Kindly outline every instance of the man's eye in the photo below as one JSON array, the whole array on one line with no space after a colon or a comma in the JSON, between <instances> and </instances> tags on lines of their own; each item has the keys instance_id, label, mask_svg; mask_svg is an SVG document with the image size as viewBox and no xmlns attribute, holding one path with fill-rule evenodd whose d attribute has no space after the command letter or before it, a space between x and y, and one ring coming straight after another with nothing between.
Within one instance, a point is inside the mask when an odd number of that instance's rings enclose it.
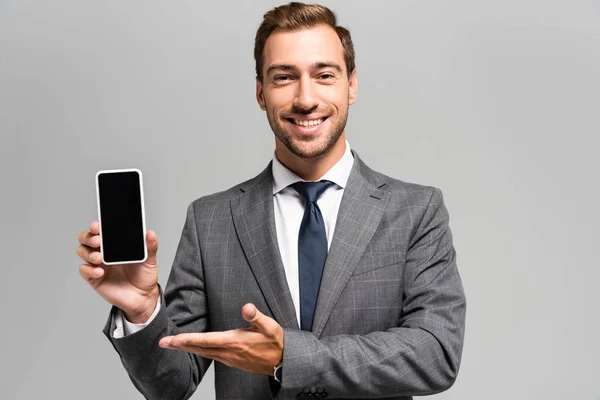
<instances>
[{"instance_id":1,"label":"man's eye","mask_svg":"<svg viewBox=\"0 0 600 400\"><path fill-rule=\"evenodd\" d=\"M332 74L327 73L325 74L320 75L320 78L324 80L330 80L334 79L334 75Z\"/></svg>"},{"instance_id":2,"label":"man's eye","mask_svg":"<svg viewBox=\"0 0 600 400\"><path fill-rule=\"evenodd\" d=\"M279 75L281 76L275 76L274 79L277 82L286 82L292 79L288 76L283 76Z\"/></svg>"}]
</instances>

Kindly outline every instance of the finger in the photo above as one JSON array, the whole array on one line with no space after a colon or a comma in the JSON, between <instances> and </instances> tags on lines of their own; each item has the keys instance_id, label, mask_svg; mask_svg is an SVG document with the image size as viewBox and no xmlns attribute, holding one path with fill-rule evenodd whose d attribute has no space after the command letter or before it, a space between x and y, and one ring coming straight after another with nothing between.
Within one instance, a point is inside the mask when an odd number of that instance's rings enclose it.
<instances>
[{"instance_id":1,"label":"finger","mask_svg":"<svg viewBox=\"0 0 600 400\"><path fill-rule=\"evenodd\" d=\"M146 263L150 265L156 266L157 262L158 239L155 232L149 229L146 234L146 241L148 252L148 257Z\"/></svg>"},{"instance_id":2,"label":"finger","mask_svg":"<svg viewBox=\"0 0 600 400\"><path fill-rule=\"evenodd\" d=\"M229 350L221 348L215 348L203 347L195 345L166 345L165 343L170 341L176 336L171 336L169 337L163 337L159 342L159 346L163 348L174 350L178 350L199 355L210 358L223 358L223 355L230 352Z\"/></svg>"},{"instance_id":3,"label":"finger","mask_svg":"<svg viewBox=\"0 0 600 400\"><path fill-rule=\"evenodd\" d=\"M223 352L220 352L209 349L204 348L192 347L181 347L183 348L172 349L175 350L184 351L188 353L195 354L205 358L208 358L222 362L226 357Z\"/></svg>"},{"instance_id":4,"label":"finger","mask_svg":"<svg viewBox=\"0 0 600 400\"><path fill-rule=\"evenodd\" d=\"M78 246L76 253L79 257L84 261L91 264L101 264L102 260L101 253L97 251L94 251L88 247L83 245Z\"/></svg>"},{"instance_id":5,"label":"finger","mask_svg":"<svg viewBox=\"0 0 600 400\"><path fill-rule=\"evenodd\" d=\"M99 221L96 220L92 222L90 226L90 231L91 233L96 235L100 233L100 226Z\"/></svg>"},{"instance_id":6,"label":"finger","mask_svg":"<svg viewBox=\"0 0 600 400\"><path fill-rule=\"evenodd\" d=\"M251 366L244 363L246 361L235 354L227 350L210 348L203 348L191 346L182 346L184 347L170 348L171 350L180 351L200 356L207 359L211 359L217 361L230 367L240 369L249 372L257 372Z\"/></svg>"},{"instance_id":7,"label":"finger","mask_svg":"<svg viewBox=\"0 0 600 400\"><path fill-rule=\"evenodd\" d=\"M166 347L177 348L188 346L193 346L205 348L231 348L238 344L239 339L235 336L234 331L225 331L223 332L186 333L185 333L174 336L166 337L160 340L159 345L163 343Z\"/></svg>"},{"instance_id":8,"label":"finger","mask_svg":"<svg viewBox=\"0 0 600 400\"><path fill-rule=\"evenodd\" d=\"M168 348L171 346L171 342L174 336L168 336L160 339L158 345L163 348Z\"/></svg>"},{"instance_id":9,"label":"finger","mask_svg":"<svg viewBox=\"0 0 600 400\"><path fill-rule=\"evenodd\" d=\"M78 241L80 244L88 246L94 248L99 248L100 246L100 236L98 235L94 235L93 233L89 232L81 232L78 237Z\"/></svg>"},{"instance_id":10,"label":"finger","mask_svg":"<svg viewBox=\"0 0 600 400\"><path fill-rule=\"evenodd\" d=\"M97 267L87 264L82 264L79 268L79 272L82 278L88 282L93 279L97 279L103 277L104 275L104 269L101 267Z\"/></svg>"},{"instance_id":11,"label":"finger","mask_svg":"<svg viewBox=\"0 0 600 400\"><path fill-rule=\"evenodd\" d=\"M230 363L226 362L227 357L227 353L225 351L216 349L208 348L203 348L195 346L181 346L179 347L167 347L167 349L186 352L187 353L194 354L200 356L204 358L208 358L230 365Z\"/></svg>"},{"instance_id":12,"label":"finger","mask_svg":"<svg viewBox=\"0 0 600 400\"><path fill-rule=\"evenodd\" d=\"M269 317L265 315L257 309L255 305L251 303L246 303L242 309L242 315L244 319L248 322L252 323L256 328L262 332L266 333L272 331L278 325L276 321Z\"/></svg>"}]
</instances>

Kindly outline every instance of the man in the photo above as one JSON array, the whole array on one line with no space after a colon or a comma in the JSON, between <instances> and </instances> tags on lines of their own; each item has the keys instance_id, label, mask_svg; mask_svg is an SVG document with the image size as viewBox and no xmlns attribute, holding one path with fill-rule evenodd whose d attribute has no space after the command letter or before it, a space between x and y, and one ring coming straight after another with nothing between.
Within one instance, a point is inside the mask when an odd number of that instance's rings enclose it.
<instances>
[{"instance_id":1,"label":"man","mask_svg":"<svg viewBox=\"0 0 600 400\"><path fill-rule=\"evenodd\" d=\"M466 303L456 264L447 214L439 189L402 182L373 171L349 147L345 133L349 105L353 104L358 93L352 42L348 30L337 26L334 14L323 6L292 3L268 11L258 30L255 43L257 101L266 114L275 136L275 157L261 174L228 190L192 201L164 295L157 281L156 258L158 243L154 232L147 231L148 259L142 265L100 266L98 221L79 236L78 254L86 263L80 266L80 274L113 308L104 331L119 354L134 385L149 399L189 399L211 363L215 359L215 388L218 399L290 399L305 396L339 398L407 398L444 391L454 383L459 367L463 340Z\"/></svg>"}]
</instances>

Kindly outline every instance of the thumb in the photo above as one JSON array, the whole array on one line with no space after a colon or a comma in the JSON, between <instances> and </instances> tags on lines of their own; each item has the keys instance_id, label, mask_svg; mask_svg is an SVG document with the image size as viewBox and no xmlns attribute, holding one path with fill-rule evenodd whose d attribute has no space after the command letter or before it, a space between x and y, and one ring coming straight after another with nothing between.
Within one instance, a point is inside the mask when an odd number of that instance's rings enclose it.
<instances>
[{"instance_id":1,"label":"thumb","mask_svg":"<svg viewBox=\"0 0 600 400\"><path fill-rule=\"evenodd\" d=\"M157 260L158 240L155 232L149 229L146 234L146 242L148 253L147 259L145 263L156 267Z\"/></svg>"},{"instance_id":2,"label":"thumb","mask_svg":"<svg viewBox=\"0 0 600 400\"><path fill-rule=\"evenodd\" d=\"M251 323L261 331L266 332L272 327L272 323L274 320L265 315L257 309L255 305L251 303L246 303L242 309L242 316L246 321Z\"/></svg>"}]
</instances>

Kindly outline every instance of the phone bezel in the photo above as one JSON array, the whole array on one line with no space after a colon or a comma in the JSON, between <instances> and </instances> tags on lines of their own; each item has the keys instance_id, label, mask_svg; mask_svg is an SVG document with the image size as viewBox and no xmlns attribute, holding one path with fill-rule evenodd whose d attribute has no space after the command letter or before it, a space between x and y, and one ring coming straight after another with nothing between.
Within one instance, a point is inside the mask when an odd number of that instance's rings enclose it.
<instances>
[{"instance_id":1,"label":"phone bezel","mask_svg":"<svg viewBox=\"0 0 600 400\"><path fill-rule=\"evenodd\" d=\"M143 175L140 169L136 168L127 168L123 169L117 169L101 170L97 172L95 176L96 188L97 207L99 226L99 231L101 242L100 250L101 250L102 263L105 265L118 265L142 263L147 260L148 254L147 246L145 237L146 233L145 207L144 202ZM102 230L102 224L100 203L99 184L99 176L103 174L122 173L125 172L134 172L138 173L140 189L141 209L142 216L144 256L144 258L140 260L123 261L115 262L107 262L104 258L104 250Z\"/></svg>"}]
</instances>

